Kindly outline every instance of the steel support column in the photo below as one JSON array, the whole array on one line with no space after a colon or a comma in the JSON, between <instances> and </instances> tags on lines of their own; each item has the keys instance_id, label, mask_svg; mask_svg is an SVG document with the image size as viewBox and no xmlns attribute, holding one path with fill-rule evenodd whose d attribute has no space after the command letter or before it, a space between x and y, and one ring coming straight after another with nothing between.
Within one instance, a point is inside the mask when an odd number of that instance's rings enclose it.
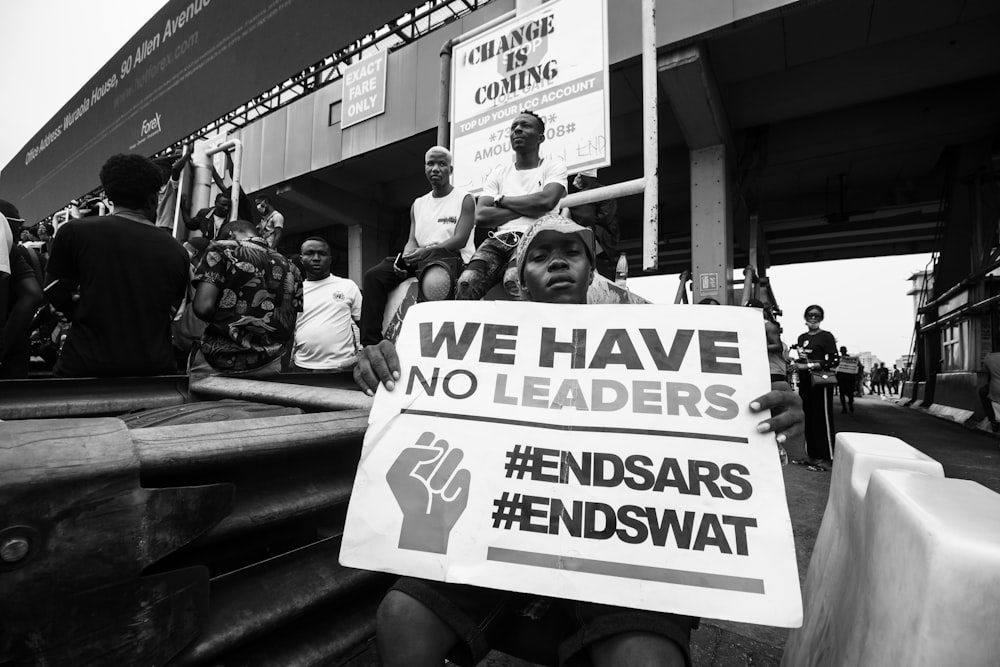
<instances>
[{"instance_id":1,"label":"steel support column","mask_svg":"<svg viewBox=\"0 0 1000 667\"><path fill-rule=\"evenodd\" d=\"M362 285L364 273L362 257L363 239L363 226L359 224L348 225L348 261L349 273L348 277L358 285Z\"/></svg>"},{"instance_id":2,"label":"steel support column","mask_svg":"<svg viewBox=\"0 0 1000 667\"><path fill-rule=\"evenodd\" d=\"M732 220L726 150L724 145L720 144L690 151L691 222L692 236L693 295L695 304L703 298L713 298L725 305L732 303L732 291L730 285L733 263Z\"/></svg>"},{"instance_id":3,"label":"steel support column","mask_svg":"<svg viewBox=\"0 0 1000 667\"><path fill-rule=\"evenodd\" d=\"M658 61L659 77L690 152L690 159L693 298L695 302L707 297L715 299L724 304L732 303L731 281L733 265L733 217L728 160L730 141L729 125L717 84L704 49L698 44L661 56Z\"/></svg>"}]
</instances>

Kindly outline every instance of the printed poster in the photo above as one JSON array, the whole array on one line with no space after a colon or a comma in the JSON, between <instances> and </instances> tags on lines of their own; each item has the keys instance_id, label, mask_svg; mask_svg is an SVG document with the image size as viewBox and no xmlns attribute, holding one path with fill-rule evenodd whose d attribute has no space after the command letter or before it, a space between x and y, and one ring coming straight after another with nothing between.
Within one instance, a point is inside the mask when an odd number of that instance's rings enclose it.
<instances>
[{"instance_id":1,"label":"printed poster","mask_svg":"<svg viewBox=\"0 0 1000 667\"><path fill-rule=\"evenodd\" d=\"M570 174L610 165L608 48L606 0L554 0L455 46L452 58L451 124L451 146L455 159L453 185L477 194L490 170L513 159L508 130L515 116L524 109L531 109L546 121L545 140L539 149L542 157L557 155L565 161Z\"/></svg>"},{"instance_id":2,"label":"printed poster","mask_svg":"<svg viewBox=\"0 0 1000 667\"><path fill-rule=\"evenodd\" d=\"M770 388L763 321L757 309L647 305L560 305L496 302L435 302L411 307L396 343L402 374L392 393L380 387L376 395L348 513L340 560L343 565L445 581L652 610L796 628L802 615L794 542L774 434L757 434L755 426L763 417L749 412L747 404Z\"/></svg>"}]
</instances>

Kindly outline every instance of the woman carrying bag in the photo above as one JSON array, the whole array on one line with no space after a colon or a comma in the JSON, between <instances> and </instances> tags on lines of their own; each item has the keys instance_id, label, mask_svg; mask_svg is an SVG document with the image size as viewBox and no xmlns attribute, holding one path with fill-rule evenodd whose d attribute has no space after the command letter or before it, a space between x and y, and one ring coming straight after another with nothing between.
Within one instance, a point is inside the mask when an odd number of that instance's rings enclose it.
<instances>
[{"instance_id":1,"label":"woman carrying bag","mask_svg":"<svg viewBox=\"0 0 1000 667\"><path fill-rule=\"evenodd\" d=\"M797 344L799 359L797 366L799 381L799 389L805 415L806 457L792 462L808 466L809 470L820 472L827 471L832 461L835 435L833 411L833 389L837 384L834 368L838 365L839 357L835 338L831 333L820 328L824 315L823 307L814 304L807 307L804 314L807 331L799 336Z\"/></svg>"}]
</instances>

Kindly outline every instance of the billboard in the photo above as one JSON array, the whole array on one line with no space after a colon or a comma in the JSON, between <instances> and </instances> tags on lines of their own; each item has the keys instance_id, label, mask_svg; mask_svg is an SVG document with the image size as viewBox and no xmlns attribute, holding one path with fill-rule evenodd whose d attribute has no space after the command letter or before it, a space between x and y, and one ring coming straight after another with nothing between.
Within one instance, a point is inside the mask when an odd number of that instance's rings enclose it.
<instances>
[{"instance_id":1,"label":"billboard","mask_svg":"<svg viewBox=\"0 0 1000 667\"><path fill-rule=\"evenodd\" d=\"M98 171L109 155L126 151L150 155L185 137L280 82L420 4L419 0L384 0L359 4L348 0L244 0L235 4L209 0L171 0L47 123L0 173L0 191L30 220L41 219L72 198L99 186Z\"/></svg>"},{"instance_id":2,"label":"billboard","mask_svg":"<svg viewBox=\"0 0 1000 667\"><path fill-rule=\"evenodd\" d=\"M532 109L546 121L546 139L541 148L541 156L558 155L566 162L569 173L610 165L607 8L606 0L554 0L454 47L452 63L451 147L455 157L454 185L478 194L487 174L497 165L513 159L507 130L520 109Z\"/></svg>"}]
</instances>

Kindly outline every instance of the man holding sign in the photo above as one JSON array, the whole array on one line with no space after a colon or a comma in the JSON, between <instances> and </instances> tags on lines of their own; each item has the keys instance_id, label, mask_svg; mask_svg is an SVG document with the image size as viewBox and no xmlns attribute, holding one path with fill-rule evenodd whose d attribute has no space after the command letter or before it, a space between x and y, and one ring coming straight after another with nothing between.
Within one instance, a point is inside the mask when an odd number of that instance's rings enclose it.
<instances>
[{"instance_id":1,"label":"man holding sign","mask_svg":"<svg viewBox=\"0 0 1000 667\"><path fill-rule=\"evenodd\" d=\"M840 400L842 407L842 413L846 414L849 410L852 414L854 411L854 395L857 382L857 377L860 360L857 356L848 355L846 346L840 346L840 359L835 371L838 383L840 396Z\"/></svg>"},{"instance_id":2,"label":"man holding sign","mask_svg":"<svg viewBox=\"0 0 1000 667\"><path fill-rule=\"evenodd\" d=\"M752 492L743 466L691 460L686 474L673 458L662 458L659 475L643 468L653 457L632 455L601 436L592 440L618 452L576 452L514 443L499 460L508 480L540 480L591 488L585 498L597 498L600 488L620 484L642 491L617 510L606 503L548 498L504 491L483 514L496 530L550 537L561 531L592 540L666 545L672 540L680 548L701 554L708 548L739 556L748 553L747 533L757 522L744 517L704 513L695 537L692 511L678 524L678 514L637 505L657 502L651 495L671 492L746 500ZM489 582L470 565L467 573L440 570L441 580L484 581L491 589L403 577L386 596L377 614L379 654L385 665L438 665L456 649L478 662L490 648L490 625L500 614L522 608L536 597L506 592L500 588L547 593L529 583L529 574ZM482 493L469 493L482 479L469 471L474 465L470 442L450 442L428 430L414 434L382 475L404 517L399 531L383 537L414 561L432 554L447 557L464 549L454 529L464 516L482 509ZM552 614L562 614L568 630L558 637L560 662L572 664L579 659L597 666L630 664L689 665L688 642L695 618L674 614L583 601L546 601ZM525 298L548 304L583 304L594 272L593 233L557 215L548 215L535 222L517 249L517 273ZM593 573L612 581L656 581L747 590L749 579L576 557L570 552L546 563L546 554L506 548L490 546L487 562L538 567L539 582L563 576L540 568ZM604 400L600 391L589 395L571 378L554 390L535 378L524 377L524 390L498 373L493 403L554 409L573 408L582 422L586 412L628 409L624 403ZM683 410L689 415L719 420L732 419L739 408L717 384L706 388L701 405L690 390L668 387L662 399L685 404L655 406L647 384L632 382L633 405L640 412ZM377 481L365 466L376 457L367 437L340 558L345 565L376 567L361 553L378 539L357 526L369 523L371 503L363 488ZM397 381L408 395L415 385L416 367L403 379L393 343L385 342L364 349L354 373L356 381L370 395L380 382L392 393ZM776 432L779 443L802 433L803 414L799 400L785 385L752 401L752 412L775 409L775 416L756 425L759 433ZM480 362L513 364L513 351L522 341L515 331L485 324ZM574 370L586 367L587 341L574 333L573 341L542 340L539 375L558 358L571 358ZM680 330L669 350L655 342L651 329L642 335L659 368L678 370L693 333ZM421 323L421 348L448 346L448 357L471 342L468 323L460 336L442 327L437 337ZM612 344L598 343L588 368L614 363L636 366L623 336ZM739 365L725 360L737 351L701 339L701 366L726 374ZM603 428L538 423L558 446L566 441L559 431L608 432ZM444 393L462 400L476 390L453 380L461 371L443 374ZM614 440L657 433L667 438L712 437L620 427ZM373 443L392 428L375 410L369 434ZM435 368L433 379L417 378L427 394L434 394L439 373ZM579 599L610 598L583 586ZM678 603L641 601L648 608L678 607ZM480 420L510 425L514 421L485 415ZM630 419L630 425L656 424L654 419ZM748 442L745 438L718 436L714 440ZM722 536L722 523L730 527L731 540ZM713 332L699 331L699 338L710 338ZM463 445L471 452L463 465ZM777 469L777 458L771 450L770 461Z\"/></svg>"}]
</instances>

